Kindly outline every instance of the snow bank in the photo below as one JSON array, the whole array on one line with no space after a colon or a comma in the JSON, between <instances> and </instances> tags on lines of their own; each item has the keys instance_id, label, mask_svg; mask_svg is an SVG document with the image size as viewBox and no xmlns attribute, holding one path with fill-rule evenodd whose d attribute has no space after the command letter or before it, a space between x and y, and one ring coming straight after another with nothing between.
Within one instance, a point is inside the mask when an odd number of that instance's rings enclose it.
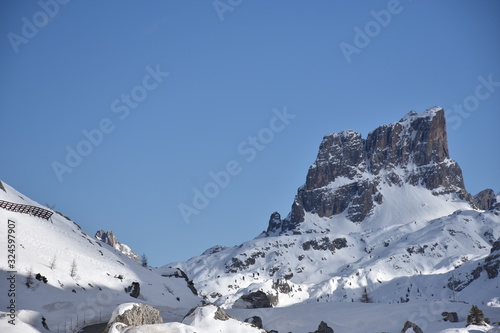
<instances>
[{"instance_id":1,"label":"snow bank","mask_svg":"<svg viewBox=\"0 0 500 333\"><path fill-rule=\"evenodd\" d=\"M123 315L126 311L130 310L135 306L140 306L140 304L139 303L135 303L131 302L129 303L125 303L118 305L112 313L110 320L109 319L108 324L112 322L119 316Z\"/></svg>"}]
</instances>

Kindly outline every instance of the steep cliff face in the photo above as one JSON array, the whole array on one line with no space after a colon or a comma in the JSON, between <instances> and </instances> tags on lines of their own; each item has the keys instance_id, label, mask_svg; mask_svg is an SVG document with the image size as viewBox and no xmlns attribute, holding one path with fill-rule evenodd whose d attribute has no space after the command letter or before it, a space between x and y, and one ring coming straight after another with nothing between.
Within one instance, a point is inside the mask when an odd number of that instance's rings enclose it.
<instances>
[{"instance_id":1,"label":"steep cliff face","mask_svg":"<svg viewBox=\"0 0 500 333\"><path fill-rule=\"evenodd\" d=\"M457 163L449 158L445 114L443 108L435 107L419 114L413 110L398 122L381 126L369 133L366 139L362 138L361 134L350 130L324 136L316 160L309 169L305 184L299 188L290 213L280 224L271 221L267 231L293 231L299 223L303 222L306 213L316 214L320 217L329 217L346 212L348 219L354 222L361 222L371 215L376 207L384 202L384 194L381 190L381 184L396 186L410 185L424 187L436 195L455 193L461 198L473 202L472 198L465 189L461 170Z\"/></svg>"},{"instance_id":2,"label":"steep cliff face","mask_svg":"<svg viewBox=\"0 0 500 333\"><path fill-rule=\"evenodd\" d=\"M497 197L492 189L485 189L474 196L474 199L478 208L484 210L488 210L493 208L497 203Z\"/></svg>"}]
</instances>

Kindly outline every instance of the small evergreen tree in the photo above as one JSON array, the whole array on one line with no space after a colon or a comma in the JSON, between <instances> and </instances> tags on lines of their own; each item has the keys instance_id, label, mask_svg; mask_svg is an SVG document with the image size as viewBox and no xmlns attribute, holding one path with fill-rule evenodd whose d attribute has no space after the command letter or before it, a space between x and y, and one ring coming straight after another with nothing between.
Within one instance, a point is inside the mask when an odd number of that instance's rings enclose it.
<instances>
[{"instance_id":1,"label":"small evergreen tree","mask_svg":"<svg viewBox=\"0 0 500 333\"><path fill-rule=\"evenodd\" d=\"M482 326L490 323L489 319L484 317L482 310L480 310L477 306L473 305L468 316L467 317L467 326L471 325L475 325Z\"/></svg>"},{"instance_id":2,"label":"small evergreen tree","mask_svg":"<svg viewBox=\"0 0 500 333\"><path fill-rule=\"evenodd\" d=\"M145 254L144 252L141 257L141 265L144 267L148 267L148 259L146 255Z\"/></svg>"},{"instance_id":3,"label":"small evergreen tree","mask_svg":"<svg viewBox=\"0 0 500 333\"><path fill-rule=\"evenodd\" d=\"M71 265L70 276L73 278L75 278L77 273L77 265L75 259L74 259Z\"/></svg>"},{"instance_id":4,"label":"small evergreen tree","mask_svg":"<svg viewBox=\"0 0 500 333\"><path fill-rule=\"evenodd\" d=\"M55 204L51 204L45 203L45 206L50 209L53 210L54 210L56 206Z\"/></svg>"},{"instance_id":5,"label":"small evergreen tree","mask_svg":"<svg viewBox=\"0 0 500 333\"><path fill-rule=\"evenodd\" d=\"M366 287L363 290L363 292L361 298L361 302L364 303L371 303L373 302L371 298L368 295Z\"/></svg>"}]
</instances>

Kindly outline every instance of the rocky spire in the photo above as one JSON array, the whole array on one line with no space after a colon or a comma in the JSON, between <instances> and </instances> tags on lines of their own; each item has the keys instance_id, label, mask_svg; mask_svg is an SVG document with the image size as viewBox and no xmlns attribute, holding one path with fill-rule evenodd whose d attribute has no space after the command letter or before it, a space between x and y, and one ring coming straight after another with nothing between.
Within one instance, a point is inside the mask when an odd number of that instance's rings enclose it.
<instances>
[{"instance_id":1,"label":"rocky spire","mask_svg":"<svg viewBox=\"0 0 500 333\"><path fill-rule=\"evenodd\" d=\"M96 239L105 243L109 245L139 263L142 262L140 258L130 247L125 244L120 243L117 238L111 230L108 231L100 230L96 232L95 237Z\"/></svg>"},{"instance_id":2,"label":"rocky spire","mask_svg":"<svg viewBox=\"0 0 500 333\"><path fill-rule=\"evenodd\" d=\"M329 217L346 211L349 219L354 222L361 222L372 213L375 206L382 203L384 199L379 186L382 182L390 185L401 186L405 184L425 187L436 195L451 193L457 193L460 198L474 202L465 189L461 170L457 163L449 158L446 128L445 111L438 106L421 113L411 111L398 122L381 126L368 134L367 138L363 139L360 133L350 130L324 136L316 160L309 169L305 184L299 188L290 213L281 223L281 231L293 230L296 225L304 221L305 212L314 213L321 217ZM271 221L267 232L278 230L278 224Z\"/></svg>"}]
</instances>

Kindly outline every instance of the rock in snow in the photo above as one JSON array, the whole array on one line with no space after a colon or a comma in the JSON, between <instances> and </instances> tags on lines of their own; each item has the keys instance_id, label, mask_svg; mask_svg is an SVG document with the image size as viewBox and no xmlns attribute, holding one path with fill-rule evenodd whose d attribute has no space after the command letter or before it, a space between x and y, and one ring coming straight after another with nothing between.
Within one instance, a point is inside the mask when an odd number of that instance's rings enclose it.
<instances>
[{"instance_id":1,"label":"rock in snow","mask_svg":"<svg viewBox=\"0 0 500 333\"><path fill-rule=\"evenodd\" d=\"M117 238L112 231L99 230L95 235L95 238L109 245L127 256L140 264L141 260L140 257L128 246L119 242Z\"/></svg>"},{"instance_id":2,"label":"rock in snow","mask_svg":"<svg viewBox=\"0 0 500 333\"><path fill-rule=\"evenodd\" d=\"M252 316L252 317L245 319L244 322L250 323L258 328L262 328L263 327L263 323L261 318L258 316Z\"/></svg>"},{"instance_id":3,"label":"rock in snow","mask_svg":"<svg viewBox=\"0 0 500 333\"><path fill-rule=\"evenodd\" d=\"M116 323L121 323L123 327L128 327L145 325L150 324L158 324L163 323L163 319L160 315L160 311L148 305L139 303L127 303L121 305L115 309L109 322L104 332L104 333L108 333L113 326L117 327Z\"/></svg>"},{"instance_id":4,"label":"rock in snow","mask_svg":"<svg viewBox=\"0 0 500 333\"><path fill-rule=\"evenodd\" d=\"M246 295L242 295L240 299L240 306L238 307L247 308L268 308L272 307L271 302L269 298L265 293L261 291L257 291Z\"/></svg>"},{"instance_id":5,"label":"rock in snow","mask_svg":"<svg viewBox=\"0 0 500 333\"><path fill-rule=\"evenodd\" d=\"M404 326L402 330L401 329L401 333L411 333L407 330L411 329L414 333L423 333L422 329L419 326L412 322L411 321L407 321Z\"/></svg>"},{"instance_id":6,"label":"rock in snow","mask_svg":"<svg viewBox=\"0 0 500 333\"><path fill-rule=\"evenodd\" d=\"M317 330L310 333L334 333L334 330L325 323L326 322L321 321L321 323L319 325Z\"/></svg>"}]
</instances>

